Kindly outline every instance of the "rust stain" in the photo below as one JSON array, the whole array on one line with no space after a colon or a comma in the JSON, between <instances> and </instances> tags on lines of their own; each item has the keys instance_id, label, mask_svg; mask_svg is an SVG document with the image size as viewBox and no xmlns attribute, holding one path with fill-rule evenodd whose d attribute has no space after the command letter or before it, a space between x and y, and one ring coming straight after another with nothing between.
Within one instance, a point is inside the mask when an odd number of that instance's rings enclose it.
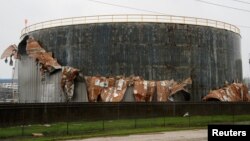
<instances>
[{"instance_id":1,"label":"rust stain","mask_svg":"<svg viewBox=\"0 0 250 141\"><path fill-rule=\"evenodd\" d=\"M187 85L192 84L192 82L191 78L189 78L180 83L178 83L173 80L157 81L158 82L151 80L145 80L141 77L137 76L126 77L122 76L111 77L93 76L86 76L85 78L87 86L87 90L88 94L89 102L96 102L100 101L105 102L120 102L124 99L123 98L128 86L133 86L134 89L133 92L135 99L136 102L150 102L152 101L157 87L157 101L163 102L166 101L174 101L173 96L179 94L183 95L184 98L188 93L188 97L190 94L186 88Z\"/></svg>"},{"instance_id":2,"label":"rust stain","mask_svg":"<svg viewBox=\"0 0 250 141\"><path fill-rule=\"evenodd\" d=\"M46 52L36 40L35 40L31 35L27 41L26 49L27 55L28 55L31 57L33 56L31 55L42 52Z\"/></svg>"},{"instance_id":3,"label":"rust stain","mask_svg":"<svg viewBox=\"0 0 250 141\"><path fill-rule=\"evenodd\" d=\"M79 70L75 68L67 66L63 66L65 67L62 67L62 74L61 83L61 87L66 96L68 101L72 99L74 92L74 81L78 74L79 74Z\"/></svg>"},{"instance_id":4,"label":"rust stain","mask_svg":"<svg viewBox=\"0 0 250 141\"><path fill-rule=\"evenodd\" d=\"M138 78L134 80L134 91L133 91L135 98L136 102L151 102L153 98L155 91L156 86L156 82L154 81L150 81L144 80L140 78L138 80Z\"/></svg>"},{"instance_id":5,"label":"rust stain","mask_svg":"<svg viewBox=\"0 0 250 141\"><path fill-rule=\"evenodd\" d=\"M210 91L202 100L205 101L214 101L231 102L248 101L250 101L250 98L248 93L248 89L246 85L242 83L232 83L232 84L224 86L224 87L219 89Z\"/></svg>"},{"instance_id":6,"label":"rust stain","mask_svg":"<svg viewBox=\"0 0 250 141\"><path fill-rule=\"evenodd\" d=\"M190 99L190 94L187 88L186 87L187 85L191 85L192 83L192 79L190 78L188 78L186 79L180 83L174 83L172 87L171 88L171 92L169 96L169 98L173 99L174 101L173 96L178 94L182 94L185 100L185 101L189 101Z\"/></svg>"},{"instance_id":7,"label":"rust stain","mask_svg":"<svg viewBox=\"0 0 250 141\"><path fill-rule=\"evenodd\" d=\"M50 53L46 52L36 40L32 37L30 37L27 41L26 51L29 57L30 57L37 61L37 62L40 66L40 70L42 75L47 72L51 73L58 69L61 69L61 65L58 63L56 59L52 57L52 53Z\"/></svg>"},{"instance_id":8,"label":"rust stain","mask_svg":"<svg viewBox=\"0 0 250 141\"><path fill-rule=\"evenodd\" d=\"M101 93L101 98L103 102L121 102L123 99L124 95L126 91L128 82L125 77L121 77L119 76L115 78L115 81L114 86L110 86L106 88L103 89Z\"/></svg>"},{"instance_id":9,"label":"rust stain","mask_svg":"<svg viewBox=\"0 0 250 141\"><path fill-rule=\"evenodd\" d=\"M115 80L111 78L109 79L105 78L107 77L93 76L85 76L86 83L87 87L88 96L89 102L96 102L98 101L98 97L100 96L102 91L104 87L106 87L114 85L114 82Z\"/></svg>"},{"instance_id":10,"label":"rust stain","mask_svg":"<svg viewBox=\"0 0 250 141\"><path fill-rule=\"evenodd\" d=\"M173 80L167 80L159 81L156 83L157 87L157 101L161 102L174 101L175 101L175 95L180 94L181 94L183 98L184 96L184 100L188 101L190 96L190 94L186 88L186 86L192 84L192 82L191 78L187 78L187 79L179 83Z\"/></svg>"},{"instance_id":11,"label":"rust stain","mask_svg":"<svg viewBox=\"0 0 250 141\"><path fill-rule=\"evenodd\" d=\"M108 102L121 102L123 98L126 91L128 82L125 77L115 76L117 77L110 77L92 76L86 76L85 78L87 86L87 90L88 94L89 102L95 102L99 101Z\"/></svg>"},{"instance_id":12,"label":"rust stain","mask_svg":"<svg viewBox=\"0 0 250 141\"><path fill-rule=\"evenodd\" d=\"M36 53L29 56L31 56L36 60L38 64L40 64L42 69L41 71L47 72L51 73L58 69L61 69L61 65L59 64L55 58L53 58L51 53L43 52L38 52Z\"/></svg>"}]
</instances>

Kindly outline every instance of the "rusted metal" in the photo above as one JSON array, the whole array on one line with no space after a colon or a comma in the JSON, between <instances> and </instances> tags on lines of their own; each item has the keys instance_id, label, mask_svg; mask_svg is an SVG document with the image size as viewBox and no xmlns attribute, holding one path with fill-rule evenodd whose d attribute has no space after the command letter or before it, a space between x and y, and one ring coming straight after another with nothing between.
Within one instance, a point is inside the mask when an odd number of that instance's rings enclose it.
<instances>
[{"instance_id":1,"label":"rusted metal","mask_svg":"<svg viewBox=\"0 0 250 141\"><path fill-rule=\"evenodd\" d=\"M58 63L56 59L52 57L51 53L43 52L38 52L36 53L31 55L33 59L34 58L37 62L37 63L41 65L41 69L42 69L41 71L47 72L51 73L58 69L61 69L61 65Z\"/></svg>"},{"instance_id":2,"label":"rusted metal","mask_svg":"<svg viewBox=\"0 0 250 141\"><path fill-rule=\"evenodd\" d=\"M78 74L79 74L79 70L75 68L67 66L63 66L65 67L62 67L62 74L61 83L61 87L66 96L68 101L72 99L74 92L74 81Z\"/></svg>"},{"instance_id":3,"label":"rusted metal","mask_svg":"<svg viewBox=\"0 0 250 141\"><path fill-rule=\"evenodd\" d=\"M6 58L5 59L5 63L8 63L8 56L10 58L10 62L9 63L12 67L13 63L12 57L14 57L14 59L19 59L20 57L17 52L17 47L14 43L12 46L11 44L8 48L4 49L6 50L2 53L1 58L2 59Z\"/></svg>"},{"instance_id":4,"label":"rusted metal","mask_svg":"<svg viewBox=\"0 0 250 141\"><path fill-rule=\"evenodd\" d=\"M115 83L115 85L114 86L110 86L106 88L103 88L102 92L101 93L101 98L103 102L121 102L123 99L124 95L126 91L128 82L125 77L117 77Z\"/></svg>"},{"instance_id":5,"label":"rusted metal","mask_svg":"<svg viewBox=\"0 0 250 141\"><path fill-rule=\"evenodd\" d=\"M250 97L248 93L248 89L246 85L242 83L233 83L229 85L226 85L223 87L219 89L210 91L202 100L205 101L214 101L231 102L248 101L250 101Z\"/></svg>"},{"instance_id":6,"label":"rusted metal","mask_svg":"<svg viewBox=\"0 0 250 141\"><path fill-rule=\"evenodd\" d=\"M157 101L160 102L164 102L169 101L168 98L170 94L170 87L173 85L174 81L172 80L168 81L170 80L162 80L164 81L159 81L156 83L157 87Z\"/></svg>"},{"instance_id":7,"label":"rusted metal","mask_svg":"<svg viewBox=\"0 0 250 141\"><path fill-rule=\"evenodd\" d=\"M58 63L56 59L52 57L52 53L49 53L44 50L41 46L34 38L30 36L28 40L27 39L26 52L28 55L30 57L37 61L37 62L40 66L40 70L42 75L46 72L52 73L53 72L58 69L61 69L61 65Z\"/></svg>"},{"instance_id":8,"label":"rusted metal","mask_svg":"<svg viewBox=\"0 0 250 141\"><path fill-rule=\"evenodd\" d=\"M190 78L188 78L186 79L180 83L176 83L176 81L171 88L171 92L169 96L169 99L172 101L189 101L190 99L190 93L186 87L187 85L191 85L192 83L192 79Z\"/></svg>"},{"instance_id":9,"label":"rusted metal","mask_svg":"<svg viewBox=\"0 0 250 141\"><path fill-rule=\"evenodd\" d=\"M30 35L27 41L26 50L26 54L27 52L28 56L33 57L33 55L41 52L46 52L36 40L31 36Z\"/></svg>"},{"instance_id":10,"label":"rusted metal","mask_svg":"<svg viewBox=\"0 0 250 141\"><path fill-rule=\"evenodd\" d=\"M189 101L190 99L190 94L187 89L186 86L192 84L192 82L191 78L189 78L179 83L178 83L173 80L169 80L159 81L156 83L157 87L157 101L161 102L172 101L178 101L177 95L179 95L183 98L180 98L185 101Z\"/></svg>"},{"instance_id":11,"label":"rusted metal","mask_svg":"<svg viewBox=\"0 0 250 141\"><path fill-rule=\"evenodd\" d=\"M86 76L85 78L87 86L88 97L90 102L96 102L100 101L105 102L121 102L127 89L127 87L132 86L133 88L133 92L135 99L136 102L149 102L153 101L153 99L156 89L156 83L157 85L157 101L163 102L166 101L186 101L190 100L190 94L187 89L186 86L190 84L192 84L192 82L191 78L189 78L185 80L180 83L178 83L173 80L157 81L157 82L152 80L148 81L149 80L145 80L141 77L137 76L133 76L125 78L124 76L111 77L91 76Z\"/></svg>"},{"instance_id":12,"label":"rusted metal","mask_svg":"<svg viewBox=\"0 0 250 141\"><path fill-rule=\"evenodd\" d=\"M114 77L110 77L92 76L86 76L85 78L87 86L87 90L88 94L89 102L95 102L99 101L108 102L121 102L127 89L128 81L125 77L121 76Z\"/></svg>"},{"instance_id":13,"label":"rusted metal","mask_svg":"<svg viewBox=\"0 0 250 141\"><path fill-rule=\"evenodd\" d=\"M153 98L155 91L156 86L156 82L154 81L149 81L141 79L135 79L134 84L134 94L136 102L151 102Z\"/></svg>"},{"instance_id":14,"label":"rusted metal","mask_svg":"<svg viewBox=\"0 0 250 141\"><path fill-rule=\"evenodd\" d=\"M107 79L105 78L107 77L93 76L85 76L86 86L87 84L87 90L89 102L96 102L101 99L98 99L98 98L100 95L103 88L104 87L108 87L108 85L111 85ZM111 84L114 80L113 79L109 79L111 82Z\"/></svg>"}]
</instances>

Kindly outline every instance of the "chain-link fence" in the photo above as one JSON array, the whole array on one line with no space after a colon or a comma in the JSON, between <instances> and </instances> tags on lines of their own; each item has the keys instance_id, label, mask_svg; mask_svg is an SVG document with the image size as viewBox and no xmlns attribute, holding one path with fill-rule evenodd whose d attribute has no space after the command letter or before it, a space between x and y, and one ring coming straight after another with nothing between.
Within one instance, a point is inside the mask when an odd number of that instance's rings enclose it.
<instances>
[{"instance_id":1,"label":"chain-link fence","mask_svg":"<svg viewBox=\"0 0 250 141\"><path fill-rule=\"evenodd\" d=\"M199 103L184 103L179 103L54 103L20 104L0 104L0 137L6 137L11 136L11 132L5 133L5 129L11 129L8 127L13 127L13 130L17 130L20 136L26 136L38 132L47 135L54 135L63 133L68 134L79 134L107 130L128 129L142 128L161 127L198 127L217 122L224 123L233 123L241 121L250 121L250 103L227 103L215 102L207 103L203 102Z\"/></svg>"}]
</instances>

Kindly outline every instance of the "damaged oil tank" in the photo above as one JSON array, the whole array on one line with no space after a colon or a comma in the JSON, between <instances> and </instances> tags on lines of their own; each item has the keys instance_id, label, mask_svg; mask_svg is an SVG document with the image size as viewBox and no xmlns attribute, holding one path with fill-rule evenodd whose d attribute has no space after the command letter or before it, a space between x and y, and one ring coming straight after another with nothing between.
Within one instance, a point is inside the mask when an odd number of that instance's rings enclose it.
<instances>
[{"instance_id":1,"label":"damaged oil tank","mask_svg":"<svg viewBox=\"0 0 250 141\"><path fill-rule=\"evenodd\" d=\"M123 75L127 77L131 75L140 76L147 80L152 80L156 81L173 79L179 81L191 77L193 82L189 89L191 101L200 101L210 90L222 85L225 81L242 80L242 70L241 49L240 42L241 38L238 27L222 22L204 19L185 17L145 15L117 15L115 16L105 16L83 17L56 20L44 22L29 26L24 30L28 33L23 33L22 37L27 34L31 35L40 41L48 52L52 52L54 57L63 66L71 66L80 70L86 76L114 76ZM53 75L47 78L43 83L38 77L37 67L23 52L19 61L19 77L20 93L26 94L21 101L30 97L31 101L39 99L40 97L47 98L55 102L63 101L60 94L60 76ZM76 85L74 101L86 101L86 86L84 81L77 81ZM179 99L189 99L189 97L181 97ZM41 93L34 96L32 95L35 93Z\"/></svg>"}]
</instances>

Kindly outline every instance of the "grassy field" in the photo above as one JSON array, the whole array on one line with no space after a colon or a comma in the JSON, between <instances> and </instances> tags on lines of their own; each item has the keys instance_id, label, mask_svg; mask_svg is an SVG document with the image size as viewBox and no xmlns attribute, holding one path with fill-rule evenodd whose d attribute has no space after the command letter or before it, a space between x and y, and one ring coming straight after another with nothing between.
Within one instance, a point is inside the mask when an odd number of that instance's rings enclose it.
<instances>
[{"instance_id":1,"label":"grassy field","mask_svg":"<svg viewBox=\"0 0 250 141\"><path fill-rule=\"evenodd\" d=\"M114 136L132 134L153 132L166 131L183 130L190 129L207 128L207 124L218 123L228 123L232 124L236 122L250 122L250 115L239 115L237 116L221 115L219 116L202 116L180 117L162 117L158 118L136 119L124 119L116 120L94 121L81 121L65 123L52 123L48 125L38 125L40 124L32 125L18 126L14 127L0 128L0 140L18 140L25 141L29 140L42 141L61 140L79 138L85 138L101 136L105 136L116 135ZM41 133L45 136L41 137L33 137L31 133Z\"/></svg>"}]
</instances>

